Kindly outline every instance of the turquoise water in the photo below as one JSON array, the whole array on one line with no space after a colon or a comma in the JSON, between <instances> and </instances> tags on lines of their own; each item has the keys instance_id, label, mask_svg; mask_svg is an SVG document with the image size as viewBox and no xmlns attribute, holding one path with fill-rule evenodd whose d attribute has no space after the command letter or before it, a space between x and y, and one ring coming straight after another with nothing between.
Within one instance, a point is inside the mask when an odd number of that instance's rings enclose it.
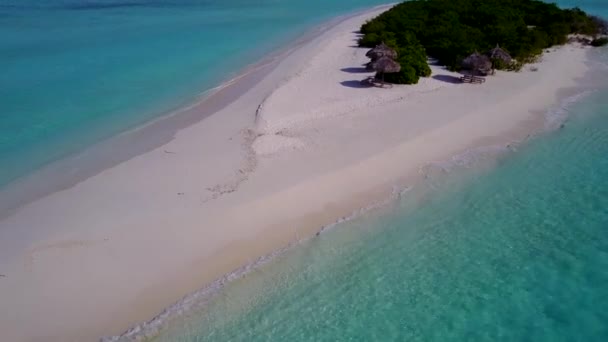
<instances>
[{"instance_id":1,"label":"turquoise water","mask_svg":"<svg viewBox=\"0 0 608 342\"><path fill-rule=\"evenodd\" d=\"M608 171L608 87L606 71L608 49L593 51L595 77L587 82L595 90L567 107L568 119L561 129L541 134L513 152L503 154L492 168L456 168L448 176L434 176L424 185L407 193L393 205L339 225L280 256L222 289L208 304L173 323L154 341L608 341ZM608 16L608 3L597 1L573 3Z\"/></svg>"},{"instance_id":2,"label":"turquoise water","mask_svg":"<svg viewBox=\"0 0 608 342\"><path fill-rule=\"evenodd\" d=\"M233 76L245 67L314 26L334 16L384 2L379 0L53 0L0 0L0 140L0 186L52 161L83 149L98 141L192 102L204 91Z\"/></svg>"},{"instance_id":3,"label":"turquoise water","mask_svg":"<svg viewBox=\"0 0 608 342\"><path fill-rule=\"evenodd\" d=\"M501 157L496 168L461 171L458 177L434 177L424 194L408 193L395 205L340 225L294 249L224 288L206 307L175 323L157 339L164 341L608 341L608 173L608 88L570 107L571 116L564 128L537 138L517 151Z\"/></svg>"},{"instance_id":4,"label":"turquoise water","mask_svg":"<svg viewBox=\"0 0 608 342\"><path fill-rule=\"evenodd\" d=\"M415 189L393 205L338 226L288 252L224 288L204 308L172 323L156 340L167 341L608 341L608 214L608 84L602 84L597 91L569 108L570 118L563 129L537 137L514 153L505 154L494 169L459 170L445 177L434 177L421 189ZM164 0L0 0L0 130L0 186L56 159L192 101L197 95L322 21L358 8L384 2L371 0ZM608 17L608 4L601 0L562 1ZM608 49L594 57L608 64Z\"/></svg>"}]
</instances>

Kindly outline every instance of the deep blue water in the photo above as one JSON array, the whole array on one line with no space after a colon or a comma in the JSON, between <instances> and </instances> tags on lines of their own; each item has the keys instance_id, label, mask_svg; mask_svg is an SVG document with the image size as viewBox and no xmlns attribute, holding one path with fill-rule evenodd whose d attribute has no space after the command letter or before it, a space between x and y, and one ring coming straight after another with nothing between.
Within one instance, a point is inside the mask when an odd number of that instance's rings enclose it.
<instances>
[{"instance_id":1,"label":"deep blue water","mask_svg":"<svg viewBox=\"0 0 608 342\"><path fill-rule=\"evenodd\" d=\"M248 65L318 24L335 16L383 2L376 0L0 0L0 140L0 186L52 161L85 148L96 142L192 102L204 91L233 76Z\"/></svg>"}]
</instances>

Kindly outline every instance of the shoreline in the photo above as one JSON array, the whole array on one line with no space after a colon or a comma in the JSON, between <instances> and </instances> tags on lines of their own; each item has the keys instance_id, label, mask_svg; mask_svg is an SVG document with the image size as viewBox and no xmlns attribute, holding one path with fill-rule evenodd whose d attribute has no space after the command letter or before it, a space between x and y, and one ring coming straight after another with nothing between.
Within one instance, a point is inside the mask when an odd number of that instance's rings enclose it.
<instances>
[{"instance_id":1,"label":"shoreline","mask_svg":"<svg viewBox=\"0 0 608 342\"><path fill-rule=\"evenodd\" d=\"M298 247L343 223L355 220L365 214L385 210L396 202L418 190L428 191L428 189L418 189L419 185L425 186L423 179L429 178L429 171L421 171L423 176L411 184L400 187L393 185L390 192L363 207L355 209L349 214L338 218L333 222L320 227L315 231L305 232L303 236L298 236L287 245L266 254L225 274L193 292L186 295L175 303L164 309L150 320L137 324L119 335L102 337L100 342L126 341L150 338L154 338L171 323L192 311L204 308L208 302L223 290L224 286L233 281L237 281L277 258L283 256ZM472 148L464 151L460 154L454 155L449 159L435 162L439 165L428 164L429 167L439 167L443 173L440 177L446 176L452 172L452 168L466 168L477 162L489 162L492 168L496 167L495 161L512 153L517 153L516 149L539 135L553 132L560 127L551 125L533 131L524 138L507 142L498 143L494 145L472 144ZM564 89L564 95L560 97L560 108L567 107L589 94L584 91L575 91L573 95L569 89ZM414 197L419 199L425 196L424 193L414 193ZM559 123L563 122L568 117L559 117ZM469 160L471 155L480 159ZM513 132L522 132L517 130ZM445 166L446 162L449 166Z\"/></svg>"},{"instance_id":2,"label":"shoreline","mask_svg":"<svg viewBox=\"0 0 608 342\"><path fill-rule=\"evenodd\" d=\"M348 19L376 9L393 6L395 4L385 4L336 17L306 31L294 41L272 51L260 60L244 67L231 78L216 86L202 92L191 103L136 126L104 139L82 150L46 164L41 168L12 181L0 189L0 220L13 214L21 207L53 193L65 190L112 167L163 146L170 142L179 131L198 123L217 113L249 91L270 74L281 62L295 51L308 44L329 29Z\"/></svg>"},{"instance_id":3,"label":"shoreline","mask_svg":"<svg viewBox=\"0 0 608 342\"><path fill-rule=\"evenodd\" d=\"M319 229L392 193L396 184L412 185L419 176L416 166L426 165L426 159L441 160L473 147L508 143L519 137L523 139L539 127L539 114L521 113L515 118L495 116L492 130L478 127L475 140L466 127L483 122L488 106L468 107L462 115L448 118L437 116L439 122L421 123L409 132L392 131L391 138L365 151L352 148L332 160L324 159L369 127L370 116L379 108L397 110L383 119L398 118L405 95L398 95L386 103L333 115L322 115L304 124L297 120L277 124L278 132L303 141L303 145L283 147L251 156L251 143L268 132L254 122L252 107L268 122L285 108L277 99L284 99L295 107L293 90L280 96L282 90L306 76L306 70L322 65L308 60L307 56L319 57L320 52L332 52L331 44L344 45L335 35L352 37L352 25L379 8L348 17L291 53L257 84L218 112L176 134L174 141L124 162L66 190L52 195L53 199L36 201L0 224L18 223L23 227L50 217L51 236L30 239L23 254L18 247L9 248L12 263L7 263L13 291L27 281L48 280L52 285L25 287L22 295L34 293L34 298L23 304L35 309L37 296L53 289L53 284L74 281L79 282L72 294L69 286L41 305L49 309L63 298L82 298L84 303L65 309L77 318L93 309L98 319L68 321L89 332L75 332L55 321L40 328L45 339L89 338L120 332L169 306L180 298L263 256L317 233ZM411 95L413 105L423 106L433 95L446 94L444 99L454 100L462 95L454 86L442 85ZM92 301L83 298L82 288L125 277L138 285L111 284ZM533 106L538 112L555 102L560 95L541 92L548 104ZM358 124L351 132L337 131L345 117ZM51 214L64 212L67 208L78 214L76 218L56 218ZM516 86L519 75L508 75L497 81ZM286 81L280 67L291 71L290 65L301 69ZM100 197L92 203L79 203L89 192ZM317 155L321 146L309 142L327 142L327 155ZM265 86L277 97L262 96L262 111L259 100ZM432 143L451 134L448 146ZM80 273L92 266L96 267L96 275ZM222 156L218 156L218 142L225 144ZM417 153L422 145L429 147L425 155ZM368 133L365 143L380 137ZM512 93L501 100L513 102ZM383 101L387 94L375 92ZM203 163L214 166L215 171L207 169ZM29 261L20 269L22 257ZM308 81L302 86L320 86ZM343 53L360 55L344 48ZM501 102L489 108L499 110ZM205 148L205 141L217 144ZM321 74L311 72L313 80ZM226 228L219 233L213 227ZM14 329L9 320L1 320ZM395 87L396 90L418 89Z\"/></svg>"}]
</instances>

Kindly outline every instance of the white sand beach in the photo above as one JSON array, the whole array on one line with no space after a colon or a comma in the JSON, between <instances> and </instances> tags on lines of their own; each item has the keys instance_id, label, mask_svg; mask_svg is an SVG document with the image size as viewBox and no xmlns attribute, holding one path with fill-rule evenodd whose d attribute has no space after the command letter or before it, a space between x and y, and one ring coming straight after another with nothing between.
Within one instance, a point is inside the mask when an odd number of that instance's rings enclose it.
<instances>
[{"instance_id":1,"label":"white sand beach","mask_svg":"<svg viewBox=\"0 0 608 342\"><path fill-rule=\"evenodd\" d=\"M364 21L386 10L384 6L347 19L290 53L258 83L220 111L178 132L169 143L130 159L67 188L38 199L0 219L0 328L2 341L97 341L101 336L119 335L130 327L150 319L186 295L241 266L319 231L322 227L373 203L390 197L394 188L414 185L423 167L478 146L508 144L522 139L544 126L544 112L558 101L560 90L575 86L586 71L587 50L571 44L546 53L534 72L528 66L520 73L499 72L481 85L456 83L458 75L433 65L433 75L414 86L395 86L389 89L360 87L359 81L371 74L362 71L366 49L356 48L357 30ZM207 101L189 110L204 110ZM214 97L226 95L221 90Z\"/></svg>"}]
</instances>

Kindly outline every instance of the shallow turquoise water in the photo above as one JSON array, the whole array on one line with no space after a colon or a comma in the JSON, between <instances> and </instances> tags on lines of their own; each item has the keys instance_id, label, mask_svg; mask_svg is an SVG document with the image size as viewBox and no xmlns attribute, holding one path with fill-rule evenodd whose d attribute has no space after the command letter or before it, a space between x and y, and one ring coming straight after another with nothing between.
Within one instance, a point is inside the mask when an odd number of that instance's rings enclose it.
<instances>
[{"instance_id":1,"label":"shallow turquoise water","mask_svg":"<svg viewBox=\"0 0 608 342\"><path fill-rule=\"evenodd\" d=\"M595 91L567 108L569 116L563 128L542 134L512 152L504 154L494 167L455 168L448 176L434 176L425 185L411 191L393 205L340 225L297 247L222 289L204 308L174 322L154 341L608 341L608 171L608 84L605 80L608 50L594 51L594 60L605 66L595 74ZM597 1L572 3L587 6L597 13L608 15L608 4Z\"/></svg>"},{"instance_id":2,"label":"shallow turquoise water","mask_svg":"<svg viewBox=\"0 0 608 342\"><path fill-rule=\"evenodd\" d=\"M261 59L266 53L291 40L317 24L335 16L383 2L379 0L85 0L0 0L0 120L0 186L49 162L83 149L91 144L191 102L202 92L229 78L246 66Z\"/></svg>"},{"instance_id":3,"label":"shallow turquoise water","mask_svg":"<svg viewBox=\"0 0 608 342\"><path fill-rule=\"evenodd\" d=\"M604 87L570 108L571 116L564 129L536 138L518 151L502 157L496 169L462 170L446 177L432 178L424 195L409 193L394 205L333 228L224 288L205 308L173 323L157 340L168 341L608 341L608 215L608 89ZM0 61L4 67L0 77L0 185L57 158L193 100L198 92L217 84L222 79L323 20L356 8L383 2L371 0L222 0L125 0L1 0L0 5ZM562 1L608 16L608 5L603 1ZM595 56L607 63L608 56Z\"/></svg>"},{"instance_id":4,"label":"shallow turquoise water","mask_svg":"<svg viewBox=\"0 0 608 342\"><path fill-rule=\"evenodd\" d=\"M608 340L608 166L608 102L605 89L570 107L571 117L563 129L537 138L518 151L501 157L497 168L460 171L458 177L434 177L424 194L408 193L395 205L341 225L298 247L228 286L202 310L176 322L159 337L160 341L602 341Z\"/></svg>"}]
</instances>

